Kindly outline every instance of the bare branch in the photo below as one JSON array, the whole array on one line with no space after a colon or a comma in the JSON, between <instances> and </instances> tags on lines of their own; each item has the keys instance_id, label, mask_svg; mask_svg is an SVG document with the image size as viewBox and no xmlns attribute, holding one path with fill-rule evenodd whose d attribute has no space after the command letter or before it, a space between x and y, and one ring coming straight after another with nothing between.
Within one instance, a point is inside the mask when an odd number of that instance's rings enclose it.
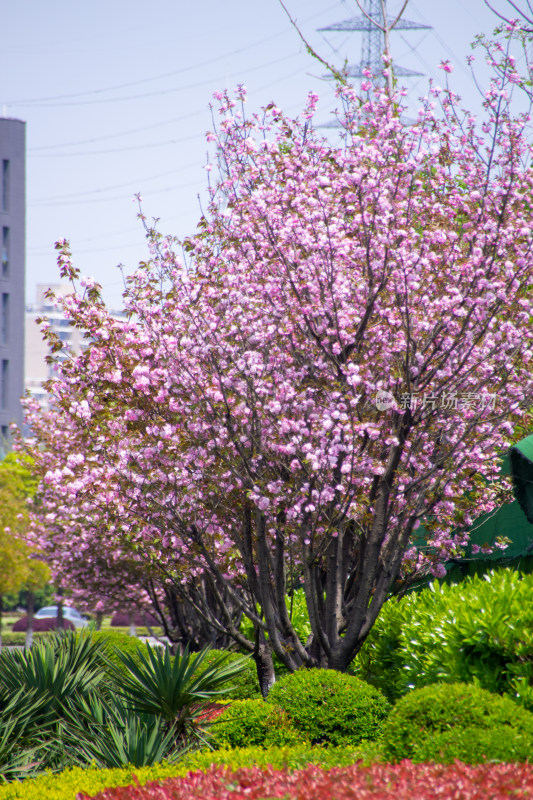
<instances>
[{"instance_id":1,"label":"bare branch","mask_svg":"<svg viewBox=\"0 0 533 800\"><path fill-rule=\"evenodd\" d=\"M383 19L384 25L381 25L374 19L368 14L361 4L360 0L355 0L362 14L376 27L383 32L385 32L386 28L385 18ZM403 14L403 8L402 11Z\"/></svg>"},{"instance_id":2,"label":"bare branch","mask_svg":"<svg viewBox=\"0 0 533 800\"><path fill-rule=\"evenodd\" d=\"M400 11L394 21L388 28L389 30L393 30L399 21L402 16L409 1L410 0L405 0L405 1Z\"/></svg>"},{"instance_id":3,"label":"bare branch","mask_svg":"<svg viewBox=\"0 0 533 800\"><path fill-rule=\"evenodd\" d=\"M309 54L315 58L327 68L329 72L333 75L333 77L344 85L348 84L347 83L346 77L327 61L316 52L303 35L295 20L291 15L284 3L283 0L278 0L306 48Z\"/></svg>"},{"instance_id":4,"label":"bare branch","mask_svg":"<svg viewBox=\"0 0 533 800\"><path fill-rule=\"evenodd\" d=\"M510 6L518 13L521 18L525 20L528 24L533 25L533 18L527 17L525 13L519 8L513 0L507 0ZM484 0L486 6L500 19L505 22L509 22L511 20L495 9L488 0ZM533 15L533 10L529 2L527 2L528 7Z\"/></svg>"}]
</instances>

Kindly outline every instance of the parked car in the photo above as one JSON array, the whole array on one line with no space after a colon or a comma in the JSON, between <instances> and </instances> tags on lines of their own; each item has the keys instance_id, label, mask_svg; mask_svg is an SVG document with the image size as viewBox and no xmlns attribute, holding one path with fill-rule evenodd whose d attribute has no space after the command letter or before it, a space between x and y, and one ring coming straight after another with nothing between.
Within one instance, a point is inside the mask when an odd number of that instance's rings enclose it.
<instances>
[{"instance_id":1,"label":"parked car","mask_svg":"<svg viewBox=\"0 0 533 800\"><path fill-rule=\"evenodd\" d=\"M80 612L71 607L63 606L63 618L73 623L76 628L85 628L88 624L88 620L80 614ZM35 613L34 617L35 619L52 618L57 617L58 613L58 606L50 606L48 607L44 607Z\"/></svg>"}]
</instances>

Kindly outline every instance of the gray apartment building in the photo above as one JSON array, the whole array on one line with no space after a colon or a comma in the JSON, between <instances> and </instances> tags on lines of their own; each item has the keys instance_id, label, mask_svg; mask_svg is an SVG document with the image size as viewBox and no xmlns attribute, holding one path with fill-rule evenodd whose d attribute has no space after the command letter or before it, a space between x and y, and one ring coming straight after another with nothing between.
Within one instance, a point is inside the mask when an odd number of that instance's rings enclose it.
<instances>
[{"instance_id":1,"label":"gray apartment building","mask_svg":"<svg viewBox=\"0 0 533 800\"><path fill-rule=\"evenodd\" d=\"M1 253L0 276L0 447L9 434L10 422L22 423L22 412L20 399L24 391L24 327L25 309L24 296L25 274L25 122L16 119L0 118L0 247Z\"/></svg>"}]
</instances>

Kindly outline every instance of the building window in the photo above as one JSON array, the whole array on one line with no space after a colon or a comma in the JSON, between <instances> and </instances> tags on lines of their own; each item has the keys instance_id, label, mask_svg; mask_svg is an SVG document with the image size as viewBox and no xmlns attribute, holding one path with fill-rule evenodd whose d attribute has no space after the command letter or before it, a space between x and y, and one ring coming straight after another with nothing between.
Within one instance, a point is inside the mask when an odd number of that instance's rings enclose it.
<instances>
[{"instance_id":1,"label":"building window","mask_svg":"<svg viewBox=\"0 0 533 800\"><path fill-rule=\"evenodd\" d=\"M4 226L2 230L2 277L8 277L9 273L9 227Z\"/></svg>"},{"instance_id":2,"label":"building window","mask_svg":"<svg viewBox=\"0 0 533 800\"><path fill-rule=\"evenodd\" d=\"M9 451L9 429L7 425L2 425L0 428L0 458L4 458Z\"/></svg>"},{"instance_id":3,"label":"building window","mask_svg":"<svg viewBox=\"0 0 533 800\"><path fill-rule=\"evenodd\" d=\"M9 361L5 358L2 362L1 374L0 397L0 408L6 409L8 405L8 392L9 370Z\"/></svg>"},{"instance_id":4,"label":"building window","mask_svg":"<svg viewBox=\"0 0 533 800\"><path fill-rule=\"evenodd\" d=\"M2 162L2 187L1 191L2 203L2 211L7 212L9 209L9 160L4 159Z\"/></svg>"},{"instance_id":5,"label":"building window","mask_svg":"<svg viewBox=\"0 0 533 800\"><path fill-rule=\"evenodd\" d=\"M9 293L2 293L1 314L0 342L7 345L9 337Z\"/></svg>"}]
</instances>

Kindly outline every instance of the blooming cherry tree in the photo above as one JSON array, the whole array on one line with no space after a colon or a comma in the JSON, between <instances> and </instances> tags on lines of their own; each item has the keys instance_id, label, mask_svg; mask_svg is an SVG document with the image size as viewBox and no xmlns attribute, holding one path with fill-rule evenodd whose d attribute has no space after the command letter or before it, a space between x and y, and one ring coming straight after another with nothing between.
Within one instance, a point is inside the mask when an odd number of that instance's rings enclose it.
<instances>
[{"instance_id":1,"label":"blooming cherry tree","mask_svg":"<svg viewBox=\"0 0 533 800\"><path fill-rule=\"evenodd\" d=\"M65 314L89 337L83 354L62 363L50 388L56 401L47 418L30 405L28 418L35 436L32 452L43 473L41 503L49 510L48 529L62 531L54 557L57 571L76 547L87 557L78 568L96 582L110 573L101 563L125 564L126 581L151 582L168 604L181 603L212 629L254 654L265 693L273 679L272 652L292 671L302 665L346 669L366 637L390 591L401 576L429 571L441 575L443 561L462 553L473 518L494 508L506 496L497 465L533 392L531 321L533 276L530 147L523 133L528 118L509 113L505 69L488 90L482 129L448 89L433 88L413 124L401 122L401 93L391 98L379 89L363 102L349 85L341 87L343 141L335 146L315 132L312 122L317 96L311 95L300 119L289 119L273 104L251 118L244 114L245 91L218 95L221 120L209 139L215 143L219 178L211 187L211 202L194 235L180 244L148 227L151 256L128 281L124 297L127 320L114 319L103 304L98 286L88 280L61 301ZM307 642L299 641L284 597L300 585L304 588L312 633ZM66 241L58 244L61 277L79 281ZM238 625L242 614L253 624L254 637L245 637ZM62 346L48 333L53 349Z\"/></svg>"}]
</instances>

